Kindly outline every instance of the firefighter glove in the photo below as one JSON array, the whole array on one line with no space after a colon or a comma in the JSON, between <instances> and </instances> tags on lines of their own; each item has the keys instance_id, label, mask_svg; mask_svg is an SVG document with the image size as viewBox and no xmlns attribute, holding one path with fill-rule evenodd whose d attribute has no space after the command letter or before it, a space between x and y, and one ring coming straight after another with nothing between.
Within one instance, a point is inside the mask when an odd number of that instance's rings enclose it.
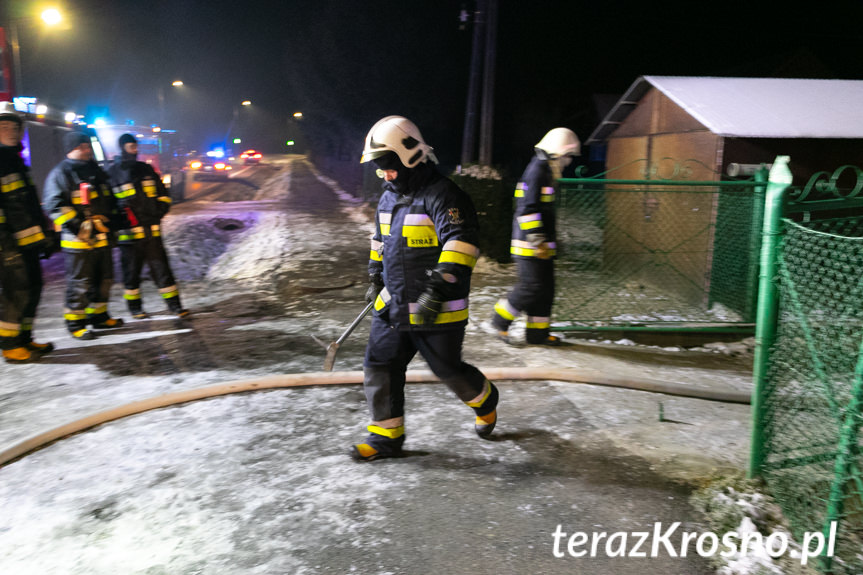
<instances>
[{"instance_id":1,"label":"firefighter glove","mask_svg":"<svg viewBox=\"0 0 863 575\"><path fill-rule=\"evenodd\" d=\"M417 299L418 310L417 308L417 323L421 325L426 324L433 324L441 310L443 304L442 299L436 290L432 288L427 288Z\"/></svg>"},{"instance_id":2,"label":"firefighter glove","mask_svg":"<svg viewBox=\"0 0 863 575\"><path fill-rule=\"evenodd\" d=\"M534 248L534 256L540 259L549 259L551 256L551 252L546 242L546 236L543 234L528 234L526 237L527 242Z\"/></svg>"},{"instance_id":3,"label":"firefighter glove","mask_svg":"<svg viewBox=\"0 0 863 575\"><path fill-rule=\"evenodd\" d=\"M93 226L95 230L101 233L107 233L109 230L106 224L108 224L109 221L107 217L102 215L92 215Z\"/></svg>"},{"instance_id":4,"label":"firefighter glove","mask_svg":"<svg viewBox=\"0 0 863 575\"><path fill-rule=\"evenodd\" d=\"M78 239L85 242L89 242L93 234L93 221L90 219L86 219L81 225L77 234Z\"/></svg>"},{"instance_id":5,"label":"firefighter glove","mask_svg":"<svg viewBox=\"0 0 863 575\"><path fill-rule=\"evenodd\" d=\"M365 298L366 303L370 303L376 299L378 295L382 290L384 286L383 280L380 275L370 275L369 277L370 283L366 293Z\"/></svg>"}]
</instances>

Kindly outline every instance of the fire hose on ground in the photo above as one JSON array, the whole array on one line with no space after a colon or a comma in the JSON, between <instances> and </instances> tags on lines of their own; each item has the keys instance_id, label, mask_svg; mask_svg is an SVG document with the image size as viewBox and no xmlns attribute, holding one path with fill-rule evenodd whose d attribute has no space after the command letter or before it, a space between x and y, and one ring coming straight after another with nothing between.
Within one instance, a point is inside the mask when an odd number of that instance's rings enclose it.
<instances>
[{"instance_id":1,"label":"fire hose on ground","mask_svg":"<svg viewBox=\"0 0 863 575\"><path fill-rule=\"evenodd\" d=\"M348 385L361 384L363 380L363 371L334 372L276 375L250 380L230 382L160 395L128 403L92 414L37 434L0 449L0 467L54 442L105 423L151 410L223 395L269 389L329 385ZM480 370L490 379L496 381L534 381L547 380L589 384L659 393L669 395L729 403L750 404L750 394L734 390L700 389L686 384L638 378L629 378L610 376L594 370L566 368L488 368ZM432 383L439 381L430 371L407 371L408 383Z\"/></svg>"}]
</instances>

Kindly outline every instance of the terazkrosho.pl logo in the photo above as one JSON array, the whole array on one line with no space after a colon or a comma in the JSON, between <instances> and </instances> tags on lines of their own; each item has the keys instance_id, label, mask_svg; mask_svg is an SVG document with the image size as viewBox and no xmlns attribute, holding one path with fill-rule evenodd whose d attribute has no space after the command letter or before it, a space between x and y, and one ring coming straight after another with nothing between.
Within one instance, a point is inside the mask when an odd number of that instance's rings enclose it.
<instances>
[{"instance_id":1,"label":"terazkrosho.pl logo","mask_svg":"<svg viewBox=\"0 0 863 575\"><path fill-rule=\"evenodd\" d=\"M650 558L662 554L672 557L686 557L693 547L695 552L702 557L713 557L717 555L727 558L741 555L765 553L774 559L786 554L791 546L790 536L786 532L778 531L766 536L758 532L740 534L735 531L725 533L678 531L681 523L675 522L664 528L662 522L654 523L653 531L631 532L588 532L579 531L569 534L564 532L560 523L553 534L553 554L558 558L569 556L578 558L603 556L610 557ZM805 532L801 546L800 559L802 565L807 565L810 559L823 555L833 557L835 549L837 522L831 522L828 537L820 532Z\"/></svg>"}]
</instances>

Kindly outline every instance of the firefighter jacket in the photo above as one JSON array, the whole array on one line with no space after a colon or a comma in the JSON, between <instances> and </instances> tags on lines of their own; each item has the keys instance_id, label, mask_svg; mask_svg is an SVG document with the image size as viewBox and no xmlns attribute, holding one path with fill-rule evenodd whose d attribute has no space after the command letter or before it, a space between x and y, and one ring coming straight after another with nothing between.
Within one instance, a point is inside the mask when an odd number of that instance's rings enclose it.
<instances>
[{"instance_id":1,"label":"firefighter jacket","mask_svg":"<svg viewBox=\"0 0 863 575\"><path fill-rule=\"evenodd\" d=\"M479 256L477 215L469 196L450 180L440 175L431 163L423 163L410 171L408 185L402 195L391 183L386 183L375 217L375 231L371 241L369 276L382 278L384 287L375 301L374 313L401 329L441 330L464 326L468 318L468 298L471 274ZM444 304L434 323L422 325L417 313L417 297L431 287Z\"/></svg>"},{"instance_id":2,"label":"firefighter jacket","mask_svg":"<svg viewBox=\"0 0 863 575\"><path fill-rule=\"evenodd\" d=\"M552 258L555 254L556 240L555 179L549 161L537 154L529 163L516 187L515 194L516 204L512 229L511 254L517 257L536 257L536 249L541 245L548 249Z\"/></svg>"},{"instance_id":3,"label":"firefighter jacket","mask_svg":"<svg viewBox=\"0 0 863 575\"><path fill-rule=\"evenodd\" d=\"M54 167L46 179L44 190L44 205L57 230L61 233L61 248L68 251L84 251L109 246L113 240L113 230L117 229L120 223L115 199L111 191L107 174L93 161L72 160L67 158ZM92 220L94 216L103 216L107 221L108 232L94 231L91 237L85 239L78 236L85 221ZM82 183L88 184L89 194L82 194Z\"/></svg>"},{"instance_id":4,"label":"firefighter jacket","mask_svg":"<svg viewBox=\"0 0 863 575\"><path fill-rule=\"evenodd\" d=\"M117 234L118 243L127 243L150 236L157 237L161 235L160 222L163 216L170 210L171 198L159 175L151 165L143 162L135 161L128 157L117 157L108 170L110 181L123 223Z\"/></svg>"},{"instance_id":5,"label":"firefighter jacket","mask_svg":"<svg viewBox=\"0 0 863 575\"><path fill-rule=\"evenodd\" d=\"M4 236L4 245L15 245L20 249L41 249L47 241L46 236L50 235L45 217L39 202L39 198L28 169L19 155L20 147L0 146L0 235Z\"/></svg>"}]
</instances>

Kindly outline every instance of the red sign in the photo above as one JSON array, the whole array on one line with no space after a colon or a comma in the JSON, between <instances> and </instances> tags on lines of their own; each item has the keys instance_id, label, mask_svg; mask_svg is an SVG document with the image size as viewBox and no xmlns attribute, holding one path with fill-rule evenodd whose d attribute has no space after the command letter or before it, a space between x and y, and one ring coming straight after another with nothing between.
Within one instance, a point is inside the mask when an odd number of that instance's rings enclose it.
<instances>
[{"instance_id":1,"label":"red sign","mask_svg":"<svg viewBox=\"0 0 863 575\"><path fill-rule=\"evenodd\" d=\"M0 101L12 101L14 95L13 82L12 59L12 50L7 40L6 30L0 26Z\"/></svg>"}]
</instances>

